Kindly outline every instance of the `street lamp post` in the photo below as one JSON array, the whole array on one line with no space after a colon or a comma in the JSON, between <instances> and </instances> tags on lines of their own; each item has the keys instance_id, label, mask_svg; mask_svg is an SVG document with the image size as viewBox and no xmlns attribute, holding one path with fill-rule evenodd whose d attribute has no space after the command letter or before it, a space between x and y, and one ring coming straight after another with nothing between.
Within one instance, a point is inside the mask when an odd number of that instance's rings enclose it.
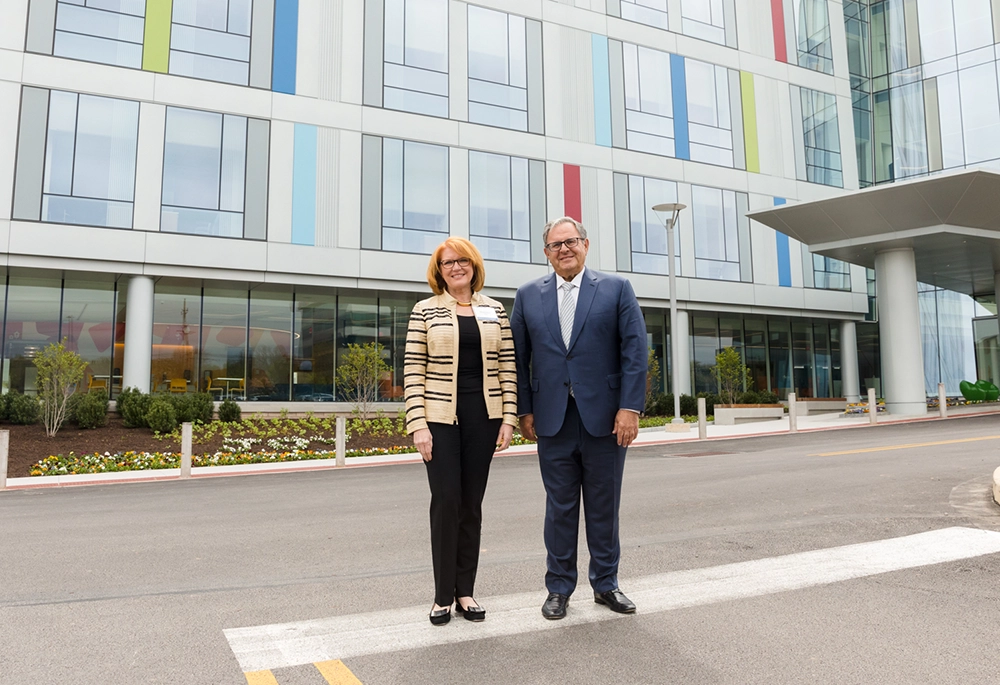
<instances>
[{"instance_id":1,"label":"street lamp post","mask_svg":"<svg viewBox=\"0 0 1000 685\"><path fill-rule=\"evenodd\" d=\"M674 228L680 212L686 205L679 203L664 203L655 205L652 209L666 228L667 236L670 313L671 357L671 380L674 402L674 415L673 424L684 424L680 411L680 399L679 372L682 361L679 354L680 350L677 339L676 275Z\"/></svg>"}]
</instances>

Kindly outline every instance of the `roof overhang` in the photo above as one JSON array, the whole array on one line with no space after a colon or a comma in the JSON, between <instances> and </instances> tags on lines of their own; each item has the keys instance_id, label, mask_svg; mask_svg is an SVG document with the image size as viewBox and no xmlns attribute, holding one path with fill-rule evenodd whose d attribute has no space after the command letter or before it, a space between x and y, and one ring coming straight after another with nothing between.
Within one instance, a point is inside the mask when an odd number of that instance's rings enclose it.
<instances>
[{"instance_id":1,"label":"roof overhang","mask_svg":"<svg viewBox=\"0 0 1000 685\"><path fill-rule=\"evenodd\" d=\"M749 217L802 242L814 253L873 268L876 253L894 248L907 247L914 249L918 281L972 295L994 293L994 272L1000 271L1000 173L975 169L905 181L848 193L832 198L783 206L750 212Z\"/></svg>"}]
</instances>

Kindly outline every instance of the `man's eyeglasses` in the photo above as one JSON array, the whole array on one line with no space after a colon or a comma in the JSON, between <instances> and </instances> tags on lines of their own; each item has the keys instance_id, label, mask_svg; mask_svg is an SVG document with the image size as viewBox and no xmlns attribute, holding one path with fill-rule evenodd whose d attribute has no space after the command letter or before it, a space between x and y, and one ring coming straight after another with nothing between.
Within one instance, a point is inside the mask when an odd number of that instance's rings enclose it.
<instances>
[{"instance_id":1,"label":"man's eyeglasses","mask_svg":"<svg viewBox=\"0 0 1000 685\"><path fill-rule=\"evenodd\" d=\"M463 268L468 267L471 263L470 259L464 257L457 259L442 260L439 263L440 268L444 270L449 270L457 265Z\"/></svg>"},{"instance_id":2,"label":"man's eyeglasses","mask_svg":"<svg viewBox=\"0 0 1000 685\"><path fill-rule=\"evenodd\" d=\"M548 243L544 245L545 249L551 252L558 252L563 246L572 249L578 245L583 239L579 237L574 237L561 241Z\"/></svg>"}]
</instances>

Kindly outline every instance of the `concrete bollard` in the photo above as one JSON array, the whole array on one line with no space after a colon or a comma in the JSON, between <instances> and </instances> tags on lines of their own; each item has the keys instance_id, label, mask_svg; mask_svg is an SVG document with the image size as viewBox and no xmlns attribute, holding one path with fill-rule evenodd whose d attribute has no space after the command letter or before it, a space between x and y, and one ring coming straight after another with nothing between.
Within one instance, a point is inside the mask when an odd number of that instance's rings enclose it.
<instances>
[{"instance_id":1,"label":"concrete bollard","mask_svg":"<svg viewBox=\"0 0 1000 685\"><path fill-rule=\"evenodd\" d=\"M871 425L877 425L877 402L874 388L868 388L868 402L869 420Z\"/></svg>"},{"instance_id":2,"label":"concrete bollard","mask_svg":"<svg viewBox=\"0 0 1000 685\"><path fill-rule=\"evenodd\" d=\"M939 418L947 418L947 399L945 389L945 385L939 382L938 387L939 413Z\"/></svg>"},{"instance_id":3,"label":"concrete bollard","mask_svg":"<svg viewBox=\"0 0 1000 685\"><path fill-rule=\"evenodd\" d=\"M796 397L795 393L789 393L788 398L789 431L792 433L797 433L797 418Z\"/></svg>"},{"instance_id":4,"label":"concrete bollard","mask_svg":"<svg viewBox=\"0 0 1000 685\"><path fill-rule=\"evenodd\" d=\"M190 478L192 465L192 422L183 422L182 427L181 458L181 467L180 478Z\"/></svg>"},{"instance_id":5,"label":"concrete bollard","mask_svg":"<svg viewBox=\"0 0 1000 685\"><path fill-rule=\"evenodd\" d=\"M345 466L346 462L346 418L342 416L336 416L336 441L335 445L336 455L336 466Z\"/></svg>"},{"instance_id":6,"label":"concrete bollard","mask_svg":"<svg viewBox=\"0 0 1000 685\"><path fill-rule=\"evenodd\" d=\"M9 430L0 430L0 491L5 490L8 472L9 435Z\"/></svg>"},{"instance_id":7,"label":"concrete bollard","mask_svg":"<svg viewBox=\"0 0 1000 685\"><path fill-rule=\"evenodd\" d=\"M703 440L707 439L707 407L705 398L697 398L698 418L698 439Z\"/></svg>"}]
</instances>

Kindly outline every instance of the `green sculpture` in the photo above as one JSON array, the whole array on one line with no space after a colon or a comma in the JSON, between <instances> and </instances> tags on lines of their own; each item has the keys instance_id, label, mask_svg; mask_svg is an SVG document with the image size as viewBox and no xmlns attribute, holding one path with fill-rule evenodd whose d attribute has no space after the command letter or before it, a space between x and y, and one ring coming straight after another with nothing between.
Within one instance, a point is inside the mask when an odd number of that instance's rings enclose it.
<instances>
[{"instance_id":1,"label":"green sculpture","mask_svg":"<svg viewBox=\"0 0 1000 685\"><path fill-rule=\"evenodd\" d=\"M965 399L971 402L991 401L996 401L1000 396L1000 388L989 381L985 380L980 380L974 383L962 380L959 385L960 390Z\"/></svg>"}]
</instances>

